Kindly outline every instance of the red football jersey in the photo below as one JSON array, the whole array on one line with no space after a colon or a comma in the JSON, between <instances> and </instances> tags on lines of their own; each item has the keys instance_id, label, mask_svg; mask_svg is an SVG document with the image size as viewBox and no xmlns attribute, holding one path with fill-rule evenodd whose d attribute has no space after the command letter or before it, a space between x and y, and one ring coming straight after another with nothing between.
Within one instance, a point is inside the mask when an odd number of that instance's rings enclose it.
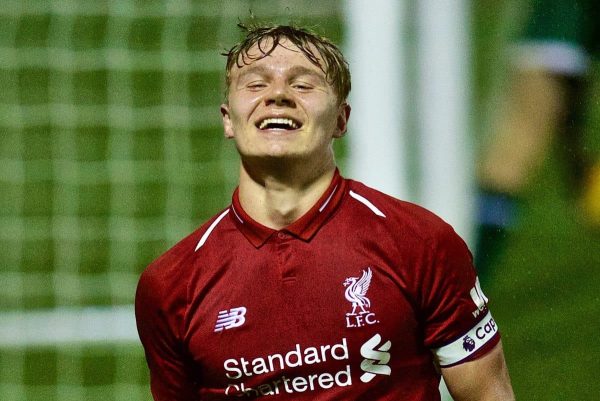
<instances>
[{"instance_id":1,"label":"red football jersey","mask_svg":"<svg viewBox=\"0 0 600 401\"><path fill-rule=\"evenodd\" d=\"M487 301L479 286L468 248L449 225L421 207L389 197L356 181L343 179L337 171L330 186L311 210L284 230L272 230L254 221L241 208L236 191L231 205L150 265L140 279L136 299L137 324L151 373L151 388L156 401L219 400L267 396L275 400L439 400L439 373L436 365L450 366L485 354L500 340L497 328L487 308Z\"/></svg>"}]
</instances>

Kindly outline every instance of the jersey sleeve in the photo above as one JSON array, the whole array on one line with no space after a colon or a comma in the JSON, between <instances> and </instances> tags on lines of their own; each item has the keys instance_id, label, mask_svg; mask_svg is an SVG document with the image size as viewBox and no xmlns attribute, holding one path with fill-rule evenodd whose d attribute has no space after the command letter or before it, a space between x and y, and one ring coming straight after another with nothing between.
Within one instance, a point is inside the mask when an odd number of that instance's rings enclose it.
<instances>
[{"instance_id":1,"label":"jersey sleeve","mask_svg":"<svg viewBox=\"0 0 600 401\"><path fill-rule=\"evenodd\" d=\"M446 229L431 244L429 263L425 268L421 285L421 307L424 314L423 319L425 345L431 349L441 367L448 367L480 357L489 351L499 340L499 333L487 305L488 301L481 289L472 261L472 257L465 243L450 227L446 225Z\"/></svg>"},{"instance_id":2,"label":"jersey sleeve","mask_svg":"<svg viewBox=\"0 0 600 401\"><path fill-rule=\"evenodd\" d=\"M139 282L136 294L135 305L136 319L139 336L145 351L146 358L150 372L151 390L155 401L189 401L198 399L194 394L195 386L191 374L190 363L182 344L178 328L183 320L184 308L184 300L179 299L178 292L170 285L168 280L163 280L147 271L142 276Z\"/></svg>"}]
</instances>

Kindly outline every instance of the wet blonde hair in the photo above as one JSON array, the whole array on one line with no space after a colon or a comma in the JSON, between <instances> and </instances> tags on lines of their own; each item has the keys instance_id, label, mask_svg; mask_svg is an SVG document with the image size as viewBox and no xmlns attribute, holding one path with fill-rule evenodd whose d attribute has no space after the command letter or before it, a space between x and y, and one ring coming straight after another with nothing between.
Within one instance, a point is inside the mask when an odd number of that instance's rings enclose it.
<instances>
[{"instance_id":1,"label":"wet blonde hair","mask_svg":"<svg viewBox=\"0 0 600 401\"><path fill-rule=\"evenodd\" d=\"M334 89L340 104L346 100L351 88L351 78L348 64L339 48L328 39L307 29L288 25L245 25L241 23L237 25L245 32L245 38L222 55L227 56L226 71L226 95L231 82L231 71L234 65L240 68L262 58L269 56L283 40L288 40L293 44L306 56L309 61L321 69L325 74L327 81ZM260 50L258 54L248 52L255 46Z\"/></svg>"}]
</instances>

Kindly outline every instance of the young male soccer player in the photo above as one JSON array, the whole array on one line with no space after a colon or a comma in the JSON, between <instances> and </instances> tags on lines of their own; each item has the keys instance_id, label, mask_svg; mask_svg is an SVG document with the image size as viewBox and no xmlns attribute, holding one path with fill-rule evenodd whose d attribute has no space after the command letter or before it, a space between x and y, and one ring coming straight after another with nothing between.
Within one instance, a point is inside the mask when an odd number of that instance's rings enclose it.
<instances>
[{"instance_id":1,"label":"young male soccer player","mask_svg":"<svg viewBox=\"0 0 600 401\"><path fill-rule=\"evenodd\" d=\"M249 28L246 38L228 52L227 72L228 100L221 108L226 137L234 141L240 156L240 180L231 205L155 261L142 275L136 297L137 324L151 373L151 388L156 401L218 400L264 397L276 400L439 400L440 371L456 400L513 400L496 323L489 312L466 246L450 227L434 215L414 205L399 201L340 175L333 160L332 141L345 135L350 110L346 100L351 85L347 64L337 47L327 40L302 29L286 26Z\"/></svg>"}]
</instances>

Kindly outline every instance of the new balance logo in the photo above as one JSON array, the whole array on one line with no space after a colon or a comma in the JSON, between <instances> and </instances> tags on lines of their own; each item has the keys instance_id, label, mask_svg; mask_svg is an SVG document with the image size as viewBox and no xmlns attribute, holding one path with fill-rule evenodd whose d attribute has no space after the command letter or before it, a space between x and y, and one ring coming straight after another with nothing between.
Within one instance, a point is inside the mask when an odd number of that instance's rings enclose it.
<instances>
[{"instance_id":1,"label":"new balance logo","mask_svg":"<svg viewBox=\"0 0 600 401\"><path fill-rule=\"evenodd\" d=\"M360 380L365 383L369 382L377 375L391 375L391 368L387 365L390 360L390 355L389 351L391 347L391 341L386 341L384 344L380 345L382 340L380 335L376 333L373 337L363 344L360 350L362 356L365 358L362 362L360 366L365 373L361 375Z\"/></svg>"},{"instance_id":2,"label":"new balance logo","mask_svg":"<svg viewBox=\"0 0 600 401\"><path fill-rule=\"evenodd\" d=\"M245 323L246 308L242 306L242 307L233 308L229 310L220 311L218 315L217 320L215 327L214 332L218 332L229 329L241 326Z\"/></svg>"}]
</instances>

